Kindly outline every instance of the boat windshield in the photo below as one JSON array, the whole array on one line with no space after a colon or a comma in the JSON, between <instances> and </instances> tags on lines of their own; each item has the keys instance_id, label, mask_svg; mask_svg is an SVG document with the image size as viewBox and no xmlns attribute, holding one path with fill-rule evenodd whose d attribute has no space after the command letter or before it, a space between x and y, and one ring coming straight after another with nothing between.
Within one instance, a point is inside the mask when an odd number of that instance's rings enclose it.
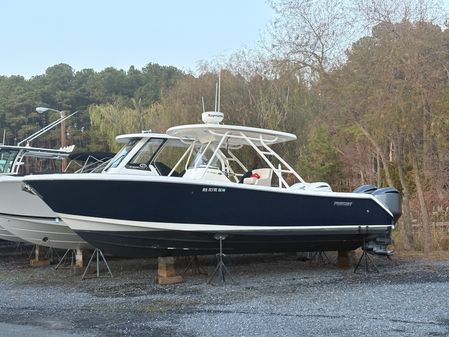
<instances>
[{"instance_id":1,"label":"boat windshield","mask_svg":"<svg viewBox=\"0 0 449 337\"><path fill-rule=\"evenodd\" d=\"M12 166L19 152L19 150L3 148L1 148L0 151L0 173L10 173L12 170Z\"/></svg>"},{"instance_id":2,"label":"boat windshield","mask_svg":"<svg viewBox=\"0 0 449 337\"><path fill-rule=\"evenodd\" d=\"M155 155L152 159L151 163L156 169L160 175L167 176L180 176L183 174L183 170L179 172L173 169L178 165L176 165L185 152L190 145L190 143L182 142L178 139L167 139L163 146Z\"/></svg>"},{"instance_id":3,"label":"boat windshield","mask_svg":"<svg viewBox=\"0 0 449 337\"><path fill-rule=\"evenodd\" d=\"M111 161L110 165L104 170L108 170L110 168L116 168L122 161L127 155L130 151L135 145L135 144L141 140L141 138L133 138L119 151Z\"/></svg>"},{"instance_id":4,"label":"boat windshield","mask_svg":"<svg viewBox=\"0 0 449 337\"><path fill-rule=\"evenodd\" d=\"M203 167L204 167L208 164L209 160L213 155L213 152L209 144L203 144L203 145L199 147L195 147L194 151L195 155L192 158L192 159L188 165L188 169ZM209 166L211 168L220 168L221 164L219 156L214 156Z\"/></svg>"},{"instance_id":5,"label":"boat windshield","mask_svg":"<svg viewBox=\"0 0 449 337\"><path fill-rule=\"evenodd\" d=\"M170 174L173 176L179 176L179 172L172 170L176 163L185 151L185 150L190 144L181 142L179 139L151 138L136 152L130 161L126 164L126 168L130 169L147 170L152 170L153 166L160 175L166 176Z\"/></svg>"},{"instance_id":6,"label":"boat windshield","mask_svg":"<svg viewBox=\"0 0 449 337\"><path fill-rule=\"evenodd\" d=\"M159 138L150 138L145 144L133 157L126 166L131 168L138 167L142 169L147 169L150 162L161 146L164 142L165 139Z\"/></svg>"}]
</instances>

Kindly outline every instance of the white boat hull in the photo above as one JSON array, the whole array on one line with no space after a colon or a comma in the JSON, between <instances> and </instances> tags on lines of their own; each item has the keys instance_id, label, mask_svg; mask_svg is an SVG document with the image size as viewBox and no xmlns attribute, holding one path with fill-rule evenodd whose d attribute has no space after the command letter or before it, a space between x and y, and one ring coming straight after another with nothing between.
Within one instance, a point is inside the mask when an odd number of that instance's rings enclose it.
<instances>
[{"instance_id":1,"label":"white boat hull","mask_svg":"<svg viewBox=\"0 0 449 337\"><path fill-rule=\"evenodd\" d=\"M0 225L0 240L3 240L17 242L26 242L26 241L16 236L8 231ZM1 219L0 221L1 223Z\"/></svg>"},{"instance_id":2,"label":"white boat hull","mask_svg":"<svg viewBox=\"0 0 449 337\"><path fill-rule=\"evenodd\" d=\"M21 177L0 177L0 225L5 232L0 231L1 239L13 241L25 241L44 246L63 249L87 249L92 247L85 241L75 233L62 221L57 216L39 197L22 189L23 182Z\"/></svg>"},{"instance_id":3,"label":"white boat hull","mask_svg":"<svg viewBox=\"0 0 449 337\"><path fill-rule=\"evenodd\" d=\"M0 219L1 222L8 231L24 240L32 243L38 245L62 249L92 249L92 246L83 240L75 233L62 221L58 218L49 219L45 218L29 218L10 216L2 216Z\"/></svg>"}]
</instances>

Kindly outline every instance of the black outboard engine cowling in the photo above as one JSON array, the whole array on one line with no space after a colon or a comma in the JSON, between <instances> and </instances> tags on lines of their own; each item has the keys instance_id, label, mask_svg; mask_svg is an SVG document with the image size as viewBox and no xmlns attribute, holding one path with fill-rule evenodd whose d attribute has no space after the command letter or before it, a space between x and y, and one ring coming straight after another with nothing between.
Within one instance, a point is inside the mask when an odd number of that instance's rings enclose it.
<instances>
[{"instance_id":1,"label":"black outboard engine cowling","mask_svg":"<svg viewBox=\"0 0 449 337\"><path fill-rule=\"evenodd\" d=\"M400 197L400 194L398 190L392 187L381 188L377 189L371 193L376 198L390 210L394 217L395 224L400 217L402 213Z\"/></svg>"},{"instance_id":2,"label":"black outboard engine cowling","mask_svg":"<svg viewBox=\"0 0 449 337\"><path fill-rule=\"evenodd\" d=\"M364 184L366 185L362 185L353 190L352 193L365 193L372 194L375 190L379 189L377 187L371 184Z\"/></svg>"}]
</instances>

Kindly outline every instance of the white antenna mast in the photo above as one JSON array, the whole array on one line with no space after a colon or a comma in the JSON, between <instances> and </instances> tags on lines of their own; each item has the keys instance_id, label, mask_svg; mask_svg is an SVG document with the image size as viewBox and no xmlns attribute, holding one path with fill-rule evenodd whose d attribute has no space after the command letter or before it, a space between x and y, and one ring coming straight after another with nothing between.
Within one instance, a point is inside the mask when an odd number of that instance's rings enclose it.
<instances>
[{"instance_id":1,"label":"white antenna mast","mask_svg":"<svg viewBox=\"0 0 449 337\"><path fill-rule=\"evenodd\" d=\"M205 110L204 97L202 97L202 102L203 108L202 119L205 124L219 124L222 122L224 115L220 110L220 105L221 83L221 71L220 69L218 83L216 83L215 94L215 108L213 112L211 111L206 112Z\"/></svg>"},{"instance_id":2,"label":"white antenna mast","mask_svg":"<svg viewBox=\"0 0 449 337\"><path fill-rule=\"evenodd\" d=\"M7 129L4 129L3 136L3 140L2 144L5 144L6 130Z\"/></svg>"},{"instance_id":3,"label":"white antenna mast","mask_svg":"<svg viewBox=\"0 0 449 337\"><path fill-rule=\"evenodd\" d=\"M216 113L217 109L217 105L218 89L218 83L216 83L215 99L215 106L214 110Z\"/></svg>"},{"instance_id":4,"label":"white antenna mast","mask_svg":"<svg viewBox=\"0 0 449 337\"><path fill-rule=\"evenodd\" d=\"M221 91L221 71L220 69L218 76L218 110L215 111L220 111L220 107Z\"/></svg>"},{"instance_id":5,"label":"white antenna mast","mask_svg":"<svg viewBox=\"0 0 449 337\"><path fill-rule=\"evenodd\" d=\"M205 107L204 98L202 95L202 102L203 112L205 112Z\"/></svg>"}]
</instances>

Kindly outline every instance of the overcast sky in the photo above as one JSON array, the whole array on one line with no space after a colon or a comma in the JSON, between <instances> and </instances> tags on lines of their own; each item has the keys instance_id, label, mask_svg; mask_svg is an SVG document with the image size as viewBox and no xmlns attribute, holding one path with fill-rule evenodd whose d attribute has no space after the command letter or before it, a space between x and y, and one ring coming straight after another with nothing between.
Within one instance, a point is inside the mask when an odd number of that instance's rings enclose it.
<instances>
[{"instance_id":1,"label":"overcast sky","mask_svg":"<svg viewBox=\"0 0 449 337\"><path fill-rule=\"evenodd\" d=\"M0 35L1 42L0 65L0 75L22 75L26 77L44 73L47 67L60 63L67 63L77 70L85 68L103 69L110 66L127 70L131 64L139 68L150 62L174 66L187 70L196 70L199 61L208 60L237 51L243 47L254 47L264 29L270 22L274 13L265 0L228 0L224 1L206 0L70 0L16 0L1 2Z\"/></svg>"}]
</instances>

